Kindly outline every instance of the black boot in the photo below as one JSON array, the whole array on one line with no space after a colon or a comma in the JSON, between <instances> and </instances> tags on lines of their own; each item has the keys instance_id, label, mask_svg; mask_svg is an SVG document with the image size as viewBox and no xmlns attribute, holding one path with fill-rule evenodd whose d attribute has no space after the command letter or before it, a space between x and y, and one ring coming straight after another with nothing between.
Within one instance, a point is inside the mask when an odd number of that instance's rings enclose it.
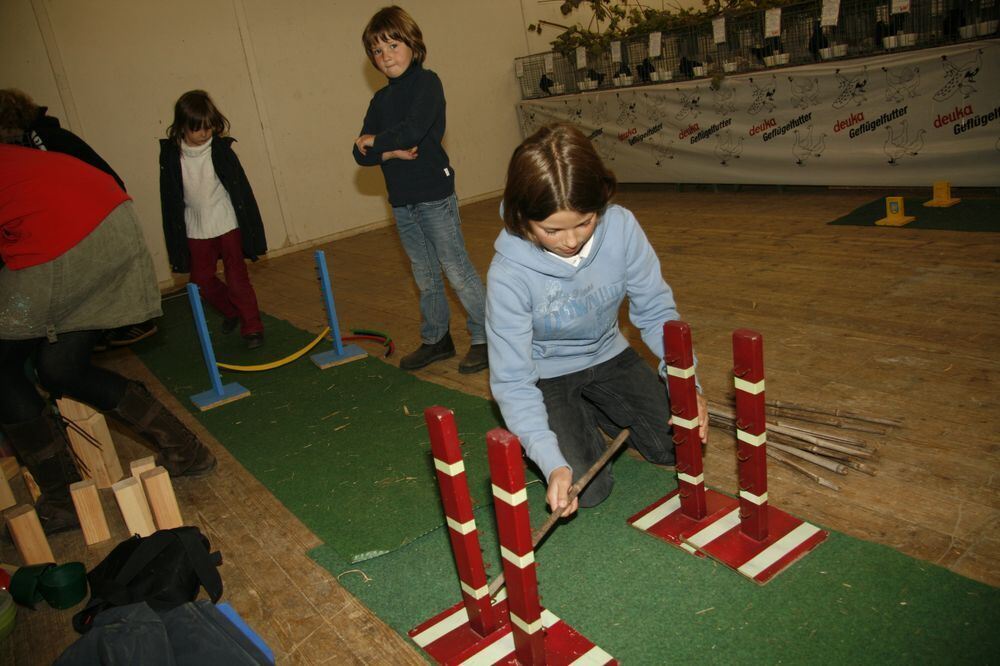
<instances>
[{"instance_id":1,"label":"black boot","mask_svg":"<svg viewBox=\"0 0 1000 666\"><path fill-rule=\"evenodd\" d=\"M216 465L215 457L192 432L139 382L129 381L125 393L118 406L107 413L132 427L147 440L151 448L157 453L156 463L165 468L171 476L197 476L211 471Z\"/></svg>"},{"instance_id":2,"label":"black boot","mask_svg":"<svg viewBox=\"0 0 1000 666\"><path fill-rule=\"evenodd\" d=\"M415 370L426 366L436 361L447 359L455 356L455 348L450 333L446 333L444 337L432 344L422 344L418 349L402 358L399 367L404 370Z\"/></svg>"},{"instance_id":3,"label":"black boot","mask_svg":"<svg viewBox=\"0 0 1000 666\"><path fill-rule=\"evenodd\" d=\"M41 493L35 504L35 509L43 530L48 535L80 527L79 522L69 491L69 485L82 479L75 465L62 424L46 410L38 417L29 421L3 426L4 432L23 463L31 473Z\"/></svg>"},{"instance_id":4,"label":"black boot","mask_svg":"<svg viewBox=\"0 0 1000 666\"><path fill-rule=\"evenodd\" d=\"M471 345L467 354L460 362L458 367L460 374L470 374L477 373L489 367L487 344L483 343Z\"/></svg>"}]
</instances>

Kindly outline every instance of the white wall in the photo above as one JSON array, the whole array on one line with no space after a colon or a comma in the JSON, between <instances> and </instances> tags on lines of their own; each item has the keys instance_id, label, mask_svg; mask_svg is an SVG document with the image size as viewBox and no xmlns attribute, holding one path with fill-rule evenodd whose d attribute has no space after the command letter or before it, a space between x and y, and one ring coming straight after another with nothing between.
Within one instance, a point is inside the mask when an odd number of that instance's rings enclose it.
<instances>
[{"instance_id":1,"label":"white wall","mask_svg":"<svg viewBox=\"0 0 1000 666\"><path fill-rule=\"evenodd\" d=\"M350 150L373 92L385 83L363 54L360 35L370 15L390 2L359 0L299 0L277 3L266 0L177 0L167 3L144 0L0 0L0 87L20 87L94 147L120 173L133 197L161 281L171 279L162 238L158 186L158 143L171 119L173 101L183 92L196 87L208 90L231 122L239 154L258 198L272 252L281 251L384 223L390 217L380 170L357 167ZM448 130L445 142L455 168L460 200L491 194L502 189L507 158L520 139L514 107L519 98L512 66L513 58L529 53L520 0L464 0L460 2L413 0L404 5L421 26L429 52L426 65L442 77L448 102Z\"/></svg>"}]
</instances>

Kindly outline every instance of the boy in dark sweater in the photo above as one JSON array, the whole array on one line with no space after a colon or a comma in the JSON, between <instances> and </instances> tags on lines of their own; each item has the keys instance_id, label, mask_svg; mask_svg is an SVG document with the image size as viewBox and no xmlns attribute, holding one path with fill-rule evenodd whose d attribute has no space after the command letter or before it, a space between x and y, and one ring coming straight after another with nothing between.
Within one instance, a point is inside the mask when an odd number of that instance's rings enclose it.
<instances>
[{"instance_id":1,"label":"boy in dark sweater","mask_svg":"<svg viewBox=\"0 0 1000 666\"><path fill-rule=\"evenodd\" d=\"M374 15L363 32L364 50L375 67L388 77L388 85L376 92L368 108L361 133L354 146L354 159L362 166L381 166L401 242L411 262L412 271L420 293L421 347L401 359L400 368L414 370L456 354L449 330L450 315L442 277L444 272L466 310L471 347L458 366L461 373L476 373L488 367L484 318L485 288L465 249L454 185L454 172L441 143L445 130L445 101L442 84L435 73L422 67L426 52L420 28L405 11L396 6L384 8Z\"/></svg>"}]
</instances>

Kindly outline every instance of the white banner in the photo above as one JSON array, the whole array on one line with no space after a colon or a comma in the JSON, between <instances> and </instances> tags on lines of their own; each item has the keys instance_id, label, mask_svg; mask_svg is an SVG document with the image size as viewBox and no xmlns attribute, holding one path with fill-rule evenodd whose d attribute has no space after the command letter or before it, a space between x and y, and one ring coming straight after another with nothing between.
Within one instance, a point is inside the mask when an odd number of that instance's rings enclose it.
<instances>
[{"instance_id":1,"label":"white banner","mask_svg":"<svg viewBox=\"0 0 1000 666\"><path fill-rule=\"evenodd\" d=\"M708 79L525 101L518 106L525 135L550 122L569 122L580 126L622 182L668 182L773 184L929 186L936 180L949 180L953 186L1000 186L1000 40L995 39L875 57L726 76L714 91Z\"/></svg>"}]
</instances>

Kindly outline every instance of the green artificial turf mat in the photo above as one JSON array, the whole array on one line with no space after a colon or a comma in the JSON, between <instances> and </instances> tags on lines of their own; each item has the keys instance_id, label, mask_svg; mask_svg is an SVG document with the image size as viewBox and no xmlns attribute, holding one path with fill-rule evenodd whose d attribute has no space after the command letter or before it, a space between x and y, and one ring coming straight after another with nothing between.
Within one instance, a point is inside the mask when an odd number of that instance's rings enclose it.
<instances>
[{"instance_id":1,"label":"green artificial turf mat","mask_svg":"<svg viewBox=\"0 0 1000 666\"><path fill-rule=\"evenodd\" d=\"M674 662L744 664L810 663L992 663L1000 652L1000 591L883 547L836 533L765 586L759 586L713 560L693 557L627 525L625 519L676 487L671 473L624 456L615 462L616 487L607 502L556 528L536 552L542 604L624 664L660 664ZM441 528L386 556L352 566L326 547L315 548L310 556L339 577L340 582L401 634L461 600L446 530ZM475 512L490 579L500 571L492 508L483 507ZM543 487L537 483L528 485L534 526L545 519Z\"/></svg>"},{"instance_id":2,"label":"green artificial turf mat","mask_svg":"<svg viewBox=\"0 0 1000 666\"><path fill-rule=\"evenodd\" d=\"M483 480L472 488L474 502L488 501L485 433L500 422L490 402L426 382L373 357L320 371L306 355L291 364L265 372L223 372L223 383L236 381L251 391L251 396L201 413L191 404L190 395L210 389L211 383L201 355L187 297L166 300L158 334L132 347L154 374L194 413L209 431L258 479L316 535L349 561L359 561L386 553L443 524L423 410L437 404L454 410L470 478ZM306 345L314 336L275 318L265 316L266 344L262 349L248 351L238 334L220 335L220 318L208 313L217 360L232 364L259 364L284 357ZM378 345L366 345L373 355L382 353ZM316 350L331 349L332 343L324 340Z\"/></svg>"},{"instance_id":3,"label":"green artificial turf mat","mask_svg":"<svg viewBox=\"0 0 1000 666\"><path fill-rule=\"evenodd\" d=\"M993 198L981 199L962 198L958 204L949 208L924 207L923 203L929 200L930 196L923 198L915 198L905 197L904 202L904 211L907 216L913 216L917 219L901 227L911 229L922 229L1000 232L1000 199ZM856 209L844 216L830 222L831 225L875 226L876 220L886 217L885 198L879 198Z\"/></svg>"}]
</instances>

